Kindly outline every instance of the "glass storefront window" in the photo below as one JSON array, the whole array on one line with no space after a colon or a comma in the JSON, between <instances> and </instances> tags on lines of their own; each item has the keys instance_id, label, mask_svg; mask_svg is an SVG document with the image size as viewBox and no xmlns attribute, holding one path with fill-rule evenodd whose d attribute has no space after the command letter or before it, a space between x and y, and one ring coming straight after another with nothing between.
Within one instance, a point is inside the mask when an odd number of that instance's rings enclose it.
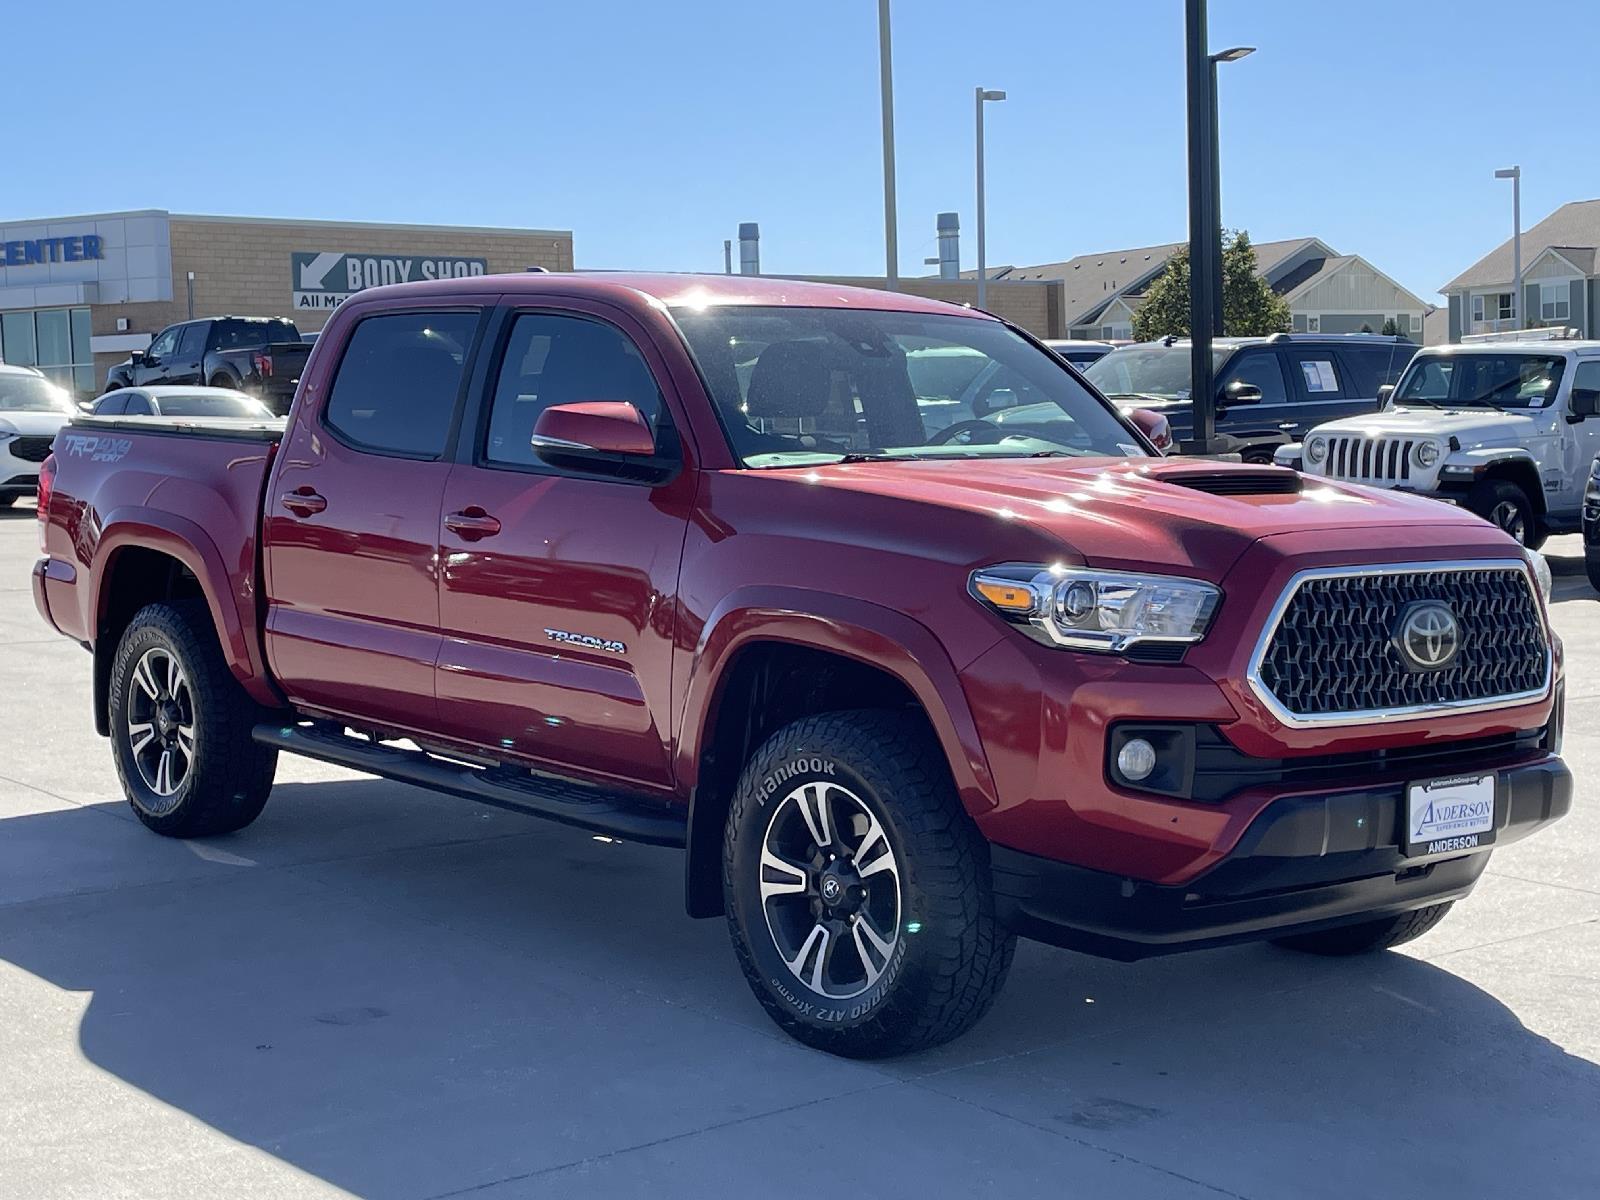
<instances>
[{"instance_id":1,"label":"glass storefront window","mask_svg":"<svg viewBox=\"0 0 1600 1200\"><path fill-rule=\"evenodd\" d=\"M35 366L54 382L85 397L95 394L96 383L91 342L91 311L86 307L0 313L0 360L12 365Z\"/></svg>"}]
</instances>

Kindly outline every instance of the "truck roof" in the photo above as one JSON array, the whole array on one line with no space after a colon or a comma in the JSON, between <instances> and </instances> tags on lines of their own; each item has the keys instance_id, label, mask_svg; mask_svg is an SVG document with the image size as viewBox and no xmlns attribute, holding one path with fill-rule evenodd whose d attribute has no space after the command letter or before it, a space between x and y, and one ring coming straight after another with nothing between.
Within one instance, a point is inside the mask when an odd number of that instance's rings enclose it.
<instances>
[{"instance_id":1,"label":"truck roof","mask_svg":"<svg viewBox=\"0 0 1600 1200\"><path fill-rule=\"evenodd\" d=\"M1547 356L1558 354L1572 354L1580 356L1592 356L1600 353L1600 340L1567 339L1553 340L1493 341L1442 344L1426 347L1420 352L1433 356L1441 355L1526 353Z\"/></svg>"},{"instance_id":2,"label":"truck roof","mask_svg":"<svg viewBox=\"0 0 1600 1200\"><path fill-rule=\"evenodd\" d=\"M531 272L422 281L366 289L358 294L361 300L406 295L446 296L460 294L481 294L486 290L535 296L542 294L585 295L618 300L643 297L672 308L733 305L850 308L991 318L980 310L903 293L836 284L761 276L714 274L582 271L578 272Z\"/></svg>"}]
</instances>

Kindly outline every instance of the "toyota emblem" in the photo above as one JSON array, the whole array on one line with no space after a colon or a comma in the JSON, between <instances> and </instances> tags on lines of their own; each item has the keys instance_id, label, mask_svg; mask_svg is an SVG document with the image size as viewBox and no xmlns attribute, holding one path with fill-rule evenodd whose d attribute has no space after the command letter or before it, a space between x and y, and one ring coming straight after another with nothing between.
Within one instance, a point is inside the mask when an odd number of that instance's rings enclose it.
<instances>
[{"instance_id":1,"label":"toyota emblem","mask_svg":"<svg viewBox=\"0 0 1600 1200\"><path fill-rule=\"evenodd\" d=\"M1394 634L1394 643L1408 669L1419 672L1440 670L1450 665L1460 649L1460 628L1456 617L1448 605L1435 601L1423 601L1411 605L1402 611Z\"/></svg>"}]
</instances>

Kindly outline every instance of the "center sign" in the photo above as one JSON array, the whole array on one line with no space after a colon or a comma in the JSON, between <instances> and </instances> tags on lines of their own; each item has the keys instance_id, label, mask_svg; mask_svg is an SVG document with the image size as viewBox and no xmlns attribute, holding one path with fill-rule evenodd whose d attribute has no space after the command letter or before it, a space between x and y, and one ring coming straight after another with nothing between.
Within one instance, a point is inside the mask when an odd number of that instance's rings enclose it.
<instances>
[{"instance_id":1,"label":"center sign","mask_svg":"<svg viewBox=\"0 0 1600 1200\"><path fill-rule=\"evenodd\" d=\"M299 311L332 309L356 292L375 286L413 281L481 276L487 274L487 261L481 258L446 256L371 255L324 251L290 253L294 308Z\"/></svg>"}]
</instances>

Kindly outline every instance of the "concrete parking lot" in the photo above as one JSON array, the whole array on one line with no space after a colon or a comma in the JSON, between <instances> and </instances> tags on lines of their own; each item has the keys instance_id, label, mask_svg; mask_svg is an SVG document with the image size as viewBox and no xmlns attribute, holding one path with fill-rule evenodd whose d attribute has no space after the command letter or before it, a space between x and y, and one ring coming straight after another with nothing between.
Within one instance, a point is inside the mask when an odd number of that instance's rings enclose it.
<instances>
[{"instance_id":1,"label":"concrete parking lot","mask_svg":"<svg viewBox=\"0 0 1600 1200\"><path fill-rule=\"evenodd\" d=\"M797 1194L1181 1197L1596 1196L1600 1186L1600 603L1575 568L1576 538L1556 539L1556 625L1568 644L1568 757L1579 780L1575 813L1559 826L1496 855L1481 888L1435 931L1401 951L1355 961L1317 960L1258 945L1126 966L1024 943L1006 993L975 1033L933 1054L874 1065L833 1060L792 1044L771 1027L739 976L722 924L683 918L677 854L595 840L579 832L286 757L265 816L241 835L184 844L147 834L127 810L89 715L89 657L39 622L27 586L36 541L31 509L0 511L0 642L5 646L4 756L0 763L0 1197L568 1196Z\"/></svg>"}]
</instances>

